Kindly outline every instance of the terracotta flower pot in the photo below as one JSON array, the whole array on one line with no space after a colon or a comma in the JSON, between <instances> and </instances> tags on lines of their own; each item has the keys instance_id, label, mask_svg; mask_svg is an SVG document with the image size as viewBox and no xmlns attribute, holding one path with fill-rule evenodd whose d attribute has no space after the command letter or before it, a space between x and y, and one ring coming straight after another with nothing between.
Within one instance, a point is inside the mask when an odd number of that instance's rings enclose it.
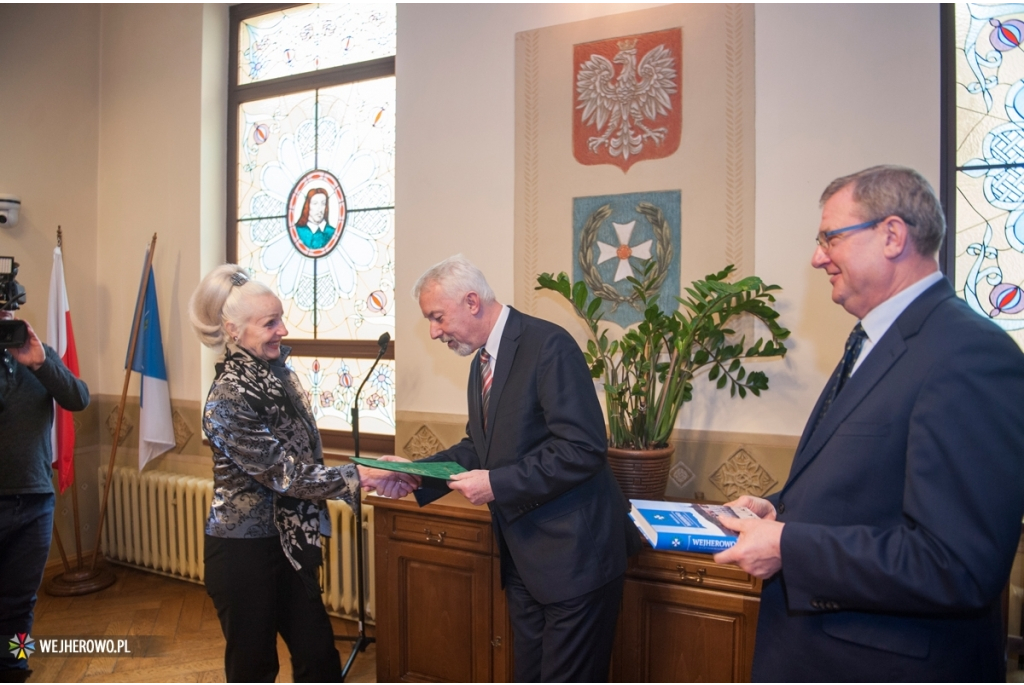
<instances>
[{"instance_id":1,"label":"terracotta flower pot","mask_svg":"<svg viewBox=\"0 0 1024 685\"><path fill-rule=\"evenodd\" d=\"M664 448L649 450L633 450L614 448L608 448L608 461L614 475L627 499L663 500L666 490L674 447L669 446Z\"/></svg>"}]
</instances>

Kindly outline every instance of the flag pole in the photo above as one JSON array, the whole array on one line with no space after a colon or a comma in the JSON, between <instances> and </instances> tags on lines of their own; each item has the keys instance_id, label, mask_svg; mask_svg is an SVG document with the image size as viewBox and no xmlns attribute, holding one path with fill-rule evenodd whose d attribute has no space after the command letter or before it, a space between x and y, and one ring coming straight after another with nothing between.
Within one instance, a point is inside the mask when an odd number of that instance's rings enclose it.
<instances>
[{"instance_id":1,"label":"flag pole","mask_svg":"<svg viewBox=\"0 0 1024 685\"><path fill-rule=\"evenodd\" d=\"M71 570L61 539L56 520L54 520L53 531L54 541L56 542L65 572L65 573L69 573Z\"/></svg>"},{"instance_id":2,"label":"flag pole","mask_svg":"<svg viewBox=\"0 0 1024 685\"><path fill-rule=\"evenodd\" d=\"M53 532L65 571L51 578L46 587L47 593L53 596L78 596L102 590L116 582L116 578L110 570L105 568L96 569L92 567L85 569L82 548L77 484L72 481L71 488L76 556L76 569L71 569L62 543L56 519L54 521ZM58 224L57 233L57 247L62 250L62 228ZM72 468L77 471L77 461L72 461ZM63 254L61 260L63 265Z\"/></svg>"},{"instance_id":3,"label":"flag pole","mask_svg":"<svg viewBox=\"0 0 1024 685\"><path fill-rule=\"evenodd\" d=\"M112 476L126 401L127 394L133 366L136 344L144 307L154 252L158 234L154 233L145 263L129 344L129 351L122 392L118 408L118 417L112 439L112 446L108 466L98 525L95 545L90 569L94 569L99 552L104 522L107 509L109 491L112 481Z\"/></svg>"}]
</instances>

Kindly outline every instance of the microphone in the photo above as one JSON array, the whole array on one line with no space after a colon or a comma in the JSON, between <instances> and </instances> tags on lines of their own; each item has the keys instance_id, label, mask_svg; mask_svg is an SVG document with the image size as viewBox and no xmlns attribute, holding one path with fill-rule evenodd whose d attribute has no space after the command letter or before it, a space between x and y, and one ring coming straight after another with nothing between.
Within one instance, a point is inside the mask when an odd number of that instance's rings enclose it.
<instances>
[{"instance_id":1,"label":"microphone","mask_svg":"<svg viewBox=\"0 0 1024 685\"><path fill-rule=\"evenodd\" d=\"M359 636L349 637L335 636L335 639L354 639L352 653L342 672L342 681L350 668L357 653L365 650L367 645L376 641L376 637L366 637L365 630L364 579L363 548L363 542L361 536L357 542L356 566L357 570L358 620ZM360 457L359 399L361 392L381 359L386 352L391 337L389 332L384 332L377 340L379 351L374 361L355 394L351 407L351 420L354 457ZM361 508L361 494L357 488L352 504L353 513L357 522L362 521Z\"/></svg>"},{"instance_id":2,"label":"microphone","mask_svg":"<svg viewBox=\"0 0 1024 685\"><path fill-rule=\"evenodd\" d=\"M357 406L358 400L363 388L369 379L373 371L387 350L388 345L391 337L389 332L384 332L377 340L379 351L373 364L362 382L357 389L352 407L353 417L353 430L356 435L356 445L358 445L358 429Z\"/></svg>"}]
</instances>

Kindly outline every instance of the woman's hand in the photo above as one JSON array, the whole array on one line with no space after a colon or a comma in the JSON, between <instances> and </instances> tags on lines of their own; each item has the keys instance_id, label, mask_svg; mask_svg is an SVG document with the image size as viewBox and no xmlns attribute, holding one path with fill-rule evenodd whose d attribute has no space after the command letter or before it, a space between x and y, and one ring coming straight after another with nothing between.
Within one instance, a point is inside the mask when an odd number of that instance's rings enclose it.
<instances>
[{"instance_id":1,"label":"woman's hand","mask_svg":"<svg viewBox=\"0 0 1024 685\"><path fill-rule=\"evenodd\" d=\"M360 465L356 467L359 472L362 489L368 491L376 491L378 495L394 499L404 497L420 486L420 478L414 475L380 469L365 467ZM409 460L392 455L387 455L379 458L380 461L395 461L408 462Z\"/></svg>"}]
</instances>

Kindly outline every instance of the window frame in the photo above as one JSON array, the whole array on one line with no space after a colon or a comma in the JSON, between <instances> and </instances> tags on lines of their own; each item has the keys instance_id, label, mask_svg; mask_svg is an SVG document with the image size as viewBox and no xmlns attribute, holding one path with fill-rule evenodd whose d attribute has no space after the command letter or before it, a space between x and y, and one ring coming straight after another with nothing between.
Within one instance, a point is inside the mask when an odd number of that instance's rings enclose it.
<instances>
[{"instance_id":1,"label":"window frame","mask_svg":"<svg viewBox=\"0 0 1024 685\"><path fill-rule=\"evenodd\" d=\"M946 236L939 254L940 269L956 289L955 261L956 257L956 156L956 126L957 122L956 95L955 3L944 3L939 5L940 21L940 162L939 199L944 211L946 223Z\"/></svg>"},{"instance_id":2,"label":"window frame","mask_svg":"<svg viewBox=\"0 0 1024 685\"><path fill-rule=\"evenodd\" d=\"M305 91L395 75L396 56L392 56L290 76L238 85L238 55L239 29L242 22L250 18L311 3L264 4L246 3L232 6L229 11L229 36L227 130L226 256L228 264L237 261L238 197L238 127L239 107L248 102ZM343 357L374 360L379 352L377 341L352 340L334 341L285 338L282 342L292 348L292 355L302 357ZM374 452L395 453L395 436L360 433L360 448ZM325 430L320 431L324 448L331 450L353 450L354 441L351 431ZM381 359L395 360L395 342L392 338Z\"/></svg>"}]
</instances>

